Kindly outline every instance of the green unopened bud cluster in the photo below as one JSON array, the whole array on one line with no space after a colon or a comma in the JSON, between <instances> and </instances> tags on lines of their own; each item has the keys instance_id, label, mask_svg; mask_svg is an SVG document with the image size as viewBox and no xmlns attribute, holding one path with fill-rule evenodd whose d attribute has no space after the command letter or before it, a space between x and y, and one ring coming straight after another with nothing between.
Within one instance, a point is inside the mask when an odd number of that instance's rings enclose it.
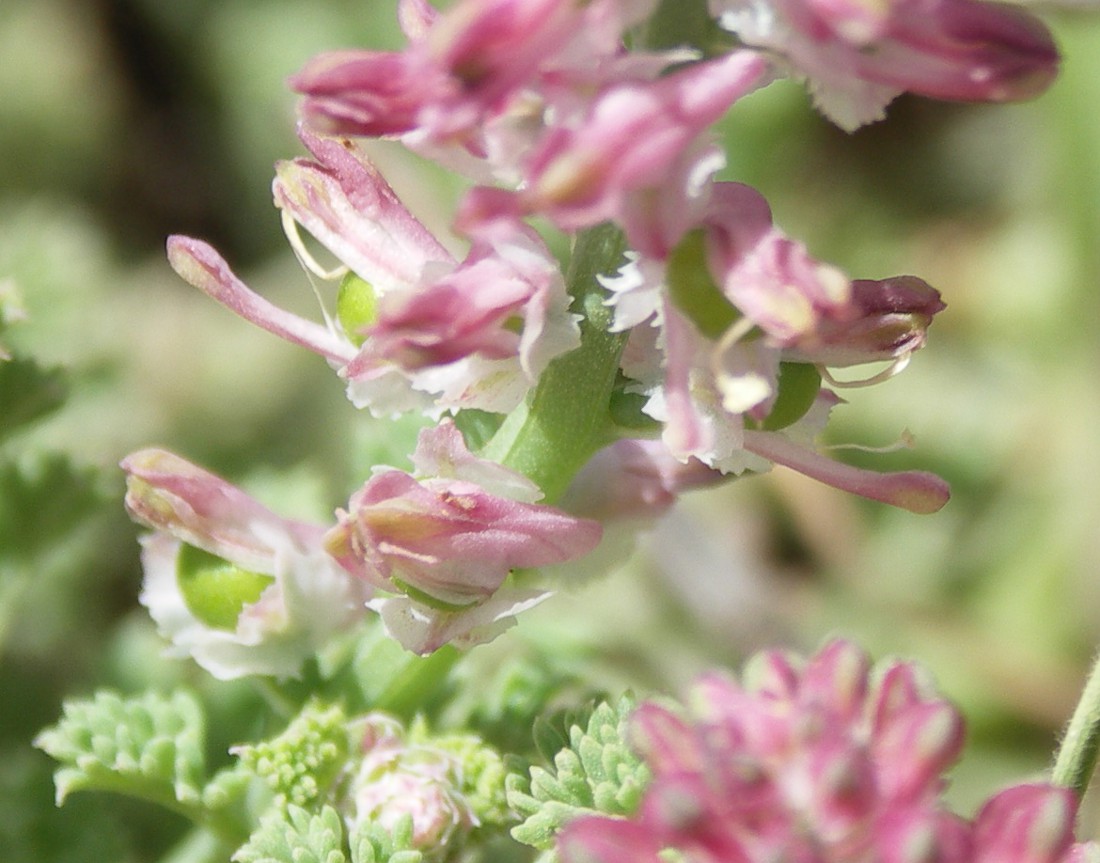
<instances>
[{"instance_id":1,"label":"green unopened bud cluster","mask_svg":"<svg viewBox=\"0 0 1100 863\"><path fill-rule=\"evenodd\" d=\"M500 754L476 735L460 733L431 734L423 720L413 722L408 733L409 745L445 753L453 759L457 789L480 825L504 823L510 813L505 791L506 769Z\"/></svg>"},{"instance_id":2,"label":"green unopened bud cluster","mask_svg":"<svg viewBox=\"0 0 1100 863\"><path fill-rule=\"evenodd\" d=\"M233 749L243 765L262 778L274 791L276 805L305 807L318 803L328 791L348 762L350 747L346 715L340 707L311 703L276 737L257 743L238 746Z\"/></svg>"}]
</instances>

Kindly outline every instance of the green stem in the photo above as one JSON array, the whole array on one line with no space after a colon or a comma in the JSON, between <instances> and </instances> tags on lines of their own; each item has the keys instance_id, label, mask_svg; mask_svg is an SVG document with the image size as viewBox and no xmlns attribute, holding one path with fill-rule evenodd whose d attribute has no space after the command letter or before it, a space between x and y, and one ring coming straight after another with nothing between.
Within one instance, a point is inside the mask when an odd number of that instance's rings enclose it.
<instances>
[{"instance_id":1,"label":"green stem","mask_svg":"<svg viewBox=\"0 0 1100 863\"><path fill-rule=\"evenodd\" d=\"M215 863L228 859L247 839L247 832L244 838L232 845L227 845L224 839L202 828L197 828L190 832L159 861L159 863Z\"/></svg>"},{"instance_id":2,"label":"green stem","mask_svg":"<svg viewBox=\"0 0 1100 863\"><path fill-rule=\"evenodd\" d=\"M1100 655L1095 661L1088 680L1056 755L1052 776L1053 783L1075 790L1079 798L1083 796L1094 772L1100 748Z\"/></svg>"},{"instance_id":3,"label":"green stem","mask_svg":"<svg viewBox=\"0 0 1100 863\"><path fill-rule=\"evenodd\" d=\"M447 644L425 657L416 656L410 657L401 674L378 696L373 707L409 719L422 710L434 699L438 699L447 676L463 654L452 645Z\"/></svg>"},{"instance_id":4,"label":"green stem","mask_svg":"<svg viewBox=\"0 0 1100 863\"><path fill-rule=\"evenodd\" d=\"M542 488L547 503L559 498L577 472L606 441L608 407L626 334L609 332L613 313L604 303L605 295L595 276L613 272L620 266L626 243L620 229L606 223L583 232L576 239L567 275L567 283L575 312L582 314L580 348L554 360L542 375L531 398L511 413L480 455L523 473Z\"/></svg>"}]
</instances>

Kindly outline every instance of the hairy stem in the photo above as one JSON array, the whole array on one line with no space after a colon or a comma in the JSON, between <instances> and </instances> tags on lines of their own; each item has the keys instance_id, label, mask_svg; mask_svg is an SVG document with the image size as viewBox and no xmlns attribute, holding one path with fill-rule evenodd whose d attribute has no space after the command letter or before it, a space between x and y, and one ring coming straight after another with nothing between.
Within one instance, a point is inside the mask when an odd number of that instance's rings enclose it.
<instances>
[{"instance_id":1,"label":"hairy stem","mask_svg":"<svg viewBox=\"0 0 1100 863\"><path fill-rule=\"evenodd\" d=\"M576 240L567 276L573 311L582 315L580 348L554 360L543 374L531 398L511 413L480 454L526 475L541 487L548 503L559 497L579 470L604 443L609 422L608 406L626 334L608 332L613 315L604 303L604 291L595 276L613 272L621 265L625 242L621 230L606 223L580 233Z\"/></svg>"},{"instance_id":2,"label":"hairy stem","mask_svg":"<svg viewBox=\"0 0 1100 863\"><path fill-rule=\"evenodd\" d=\"M1100 748L1100 655L1094 663L1088 680L1057 752L1051 778L1056 784L1073 789L1079 798L1083 796L1094 772Z\"/></svg>"}]
</instances>

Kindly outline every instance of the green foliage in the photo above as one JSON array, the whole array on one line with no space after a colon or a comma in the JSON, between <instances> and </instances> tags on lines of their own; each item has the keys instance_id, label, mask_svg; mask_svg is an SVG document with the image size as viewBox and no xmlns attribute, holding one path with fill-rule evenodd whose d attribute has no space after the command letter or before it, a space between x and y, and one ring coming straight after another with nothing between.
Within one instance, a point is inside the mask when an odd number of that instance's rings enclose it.
<instances>
[{"instance_id":1,"label":"green foliage","mask_svg":"<svg viewBox=\"0 0 1100 863\"><path fill-rule=\"evenodd\" d=\"M39 733L34 744L62 764L55 774L56 800L59 805L75 790L113 791L145 799L191 815L201 804L204 769L203 740L204 722L200 704L190 695L180 690L167 697L150 692L130 699L109 691L100 691L90 700L66 702L60 723Z\"/></svg>"},{"instance_id":2,"label":"green foliage","mask_svg":"<svg viewBox=\"0 0 1100 863\"><path fill-rule=\"evenodd\" d=\"M392 831L387 829L376 823L365 823L358 828L351 842L352 848L351 859L353 863L420 863L424 858L424 853L412 847L413 833L413 823L410 815L405 815L398 819Z\"/></svg>"},{"instance_id":3,"label":"green foliage","mask_svg":"<svg viewBox=\"0 0 1100 863\"><path fill-rule=\"evenodd\" d=\"M383 710L407 721L419 713L429 713L452 693L449 673L460 655L456 649L448 645L425 657L409 653L379 627L375 626L366 629L358 645L352 663L355 685L362 697L362 703L355 706L365 709Z\"/></svg>"},{"instance_id":4,"label":"green foliage","mask_svg":"<svg viewBox=\"0 0 1100 863\"><path fill-rule=\"evenodd\" d=\"M463 435L464 440L468 448L473 452L480 450L492 437L496 433L504 419L503 415L476 409L465 409L458 412L454 418L455 423Z\"/></svg>"},{"instance_id":5,"label":"green foliage","mask_svg":"<svg viewBox=\"0 0 1100 863\"><path fill-rule=\"evenodd\" d=\"M783 429L802 418L812 406L821 388L821 375L814 365L806 363L782 362L779 367L777 396L771 411L761 424L763 429L771 431Z\"/></svg>"},{"instance_id":6,"label":"green foliage","mask_svg":"<svg viewBox=\"0 0 1100 863\"><path fill-rule=\"evenodd\" d=\"M332 807L325 806L319 814L312 814L297 806L291 805L285 810L275 809L263 818L259 827L246 844L235 853L232 859L237 863L348 863L348 856L345 852L343 824L339 815Z\"/></svg>"},{"instance_id":7,"label":"green foliage","mask_svg":"<svg viewBox=\"0 0 1100 863\"><path fill-rule=\"evenodd\" d=\"M341 817L333 807L325 805L317 815L293 804L284 809L271 810L261 821L260 826L245 845L233 855L233 863L421 863L425 854L412 848L413 827L411 816L407 815L398 820L392 831L377 824L362 824L350 838L350 853L345 839L345 829Z\"/></svg>"},{"instance_id":8,"label":"green foliage","mask_svg":"<svg viewBox=\"0 0 1100 863\"><path fill-rule=\"evenodd\" d=\"M579 670L584 660L558 642L550 649L527 644L520 647L514 643L505 655L487 651L471 654L457 665L452 676L455 692L442 715L440 724L444 727L470 729L502 751L526 757L535 754L535 741L532 736L532 728L545 724L543 717L552 702L573 703L598 696L586 683ZM556 738L547 758L567 743L567 738Z\"/></svg>"},{"instance_id":9,"label":"green foliage","mask_svg":"<svg viewBox=\"0 0 1100 863\"><path fill-rule=\"evenodd\" d=\"M25 426L59 408L68 394L68 378L62 370L56 368L44 369L32 359L16 357L9 360L0 359L0 441L5 440Z\"/></svg>"},{"instance_id":10,"label":"green foliage","mask_svg":"<svg viewBox=\"0 0 1100 863\"><path fill-rule=\"evenodd\" d=\"M667 282L670 296L680 311L690 319L707 338L718 339L740 317L740 313L725 296L709 271L706 261L705 236L703 230L694 230L685 236L669 257L667 272Z\"/></svg>"},{"instance_id":11,"label":"green foliage","mask_svg":"<svg viewBox=\"0 0 1100 863\"><path fill-rule=\"evenodd\" d=\"M307 705L282 733L267 741L236 747L235 751L244 766L266 781L275 793L277 806L307 807L317 803L332 785L348 759L350 746L347 729L347 717L339 706L324 707L316 702Z\"/></svg>"},{"instance_id":12,"label":"green foliage","mask_svg":"<svg viewBox=\"0 0 1100 863\"><path fill-rule=\"evenodd\" d=\"M525 820L512 830L513 838L542 850L551 847L557 832L569 821L583 814L628 815L636 810L649 779L649 770L632 751L626 741L627 720L635 705L631 696L624 696L615 706L602 701L591 712L584 725L566 720L564 729L555 728L553 723L545 723L536 729L540 751L548 751L558 742L565 744L552 755L553 770L533 765L527 777L520 773L510 773L507 779L507 800Z\"/></svg>"},{"instance_id":13,"label":"green foliage","mask_svg":"<svg viewBox=\"0 0 1100 863\"><path fill-rule=\"evenodd\" d=\"M106 496L99 486L97 472L89 468L76 468L66 455L51 453L27 459L20 463L0 463L0 558L27 561L56 547L65 535L97 511Z\"/></svg>"}]
</instances>

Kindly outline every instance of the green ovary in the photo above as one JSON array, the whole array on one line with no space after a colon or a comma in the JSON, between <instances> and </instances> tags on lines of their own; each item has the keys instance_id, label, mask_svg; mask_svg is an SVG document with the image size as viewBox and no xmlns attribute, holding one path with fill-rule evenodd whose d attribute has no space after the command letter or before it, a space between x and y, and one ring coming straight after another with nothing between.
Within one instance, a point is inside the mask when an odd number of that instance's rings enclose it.
<instances>
[{"instance_id":1,"label":"green ovary","mask_svg":"<svg viewBox=\"0 0 1100 863\"><path fill-rule=\"evenodd\" d=\"M679 310L690 319L704 336L710 339L719 339L732 324L742 316L723 294L711 275L706 263L705 236L700 229L688 234L670 255L667 268L667 282L671 298Z\"/></svg>"},{"instance_id":2,"label":"green ovary","mask_svg":"<svg viewBox=\"0 0 1100 863\"><path fill-rule=\"evenodd\" d=\"M182 544L177 560L177 581L186 606L197 619L211 627L231 631L235 630L238 618L244 607L257 601L266 587L275 581L272 576L245 570L220 557L190 545Z\"/></svg>"},{"instance_id":3,"label":"green ovary","mask_svg":"<svg viewBox=\"0 0 1100 863\"><path fill-rule=\"evenodd\" d=\"M821 377L816 367L810 364L785 362L780 364L778 379L778 394L772 409L761 425L764 430L775 431L788 427L803 417L812 406L820 390Z\"/></svg>"},{"instance_id":4,"label":"green ovary","mask_svg":"<svg viewBox=\"0 0 1100 863\"><path fill-rule=\"evenodd\" d=\"M338 290L336 305L337 318L345 333L356 346L360 346L365 339L361 331L374 322L377 316L377 295L372 285L353 273L349 271L343 278Z\"/></svg>"}]
</instances>

